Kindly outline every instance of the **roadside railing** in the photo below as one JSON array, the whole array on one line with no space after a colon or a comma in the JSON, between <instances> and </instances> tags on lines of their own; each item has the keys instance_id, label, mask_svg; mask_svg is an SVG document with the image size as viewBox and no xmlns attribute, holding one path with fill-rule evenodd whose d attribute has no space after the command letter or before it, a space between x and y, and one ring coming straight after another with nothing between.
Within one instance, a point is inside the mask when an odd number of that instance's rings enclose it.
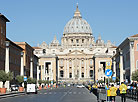
<instances>
[{"instance_id":1,"label":"roadside railing","mask_svg":"<svg viewBox=\"0 0 138 102\"><path fill-rule=\"evenodd\" d=\"M106 90L103 88L94 88L93 87L92 92L96 97L97 95L97 101L107 100L106 99ZM126 95L127 98L138 102L138 89L128 89ZM120 92L117 92L117 95L120 96L120 93L119 95ZM86 88L89 90L89 89L87 86ZM119 91L119 89L117 90Z\"/></svg>"}]
</instances>

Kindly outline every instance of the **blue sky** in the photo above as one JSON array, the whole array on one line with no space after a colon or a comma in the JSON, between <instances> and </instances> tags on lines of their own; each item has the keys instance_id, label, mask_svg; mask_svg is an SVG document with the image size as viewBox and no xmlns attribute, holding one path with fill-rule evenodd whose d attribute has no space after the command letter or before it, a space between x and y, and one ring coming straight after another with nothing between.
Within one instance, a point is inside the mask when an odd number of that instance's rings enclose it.
<instances>
[{"instance_id":1,"label":"blue sky","mask_svg":"<svg viewBox=\"0 0 138 102\"><path fill-rule=\"evenodd\" d=\"M135 34L138 34L138 0L1 0L0 3L0 13L4 14L10 21L10 23L7 23L7 37L13 41L17 41L20 42L24 41L28 43L32 46L37 46L38 43L42 43L44 41L49 44L53 39L56 34L58 40L61 41L61 39L63 32L64 27L69 20L73 17L74 12L76 9L76 3L78 2L80 11L82 16L91 26L95 39L96 41L98 37L100 34L102 38L106 43L108 39L112 41L110 42L115 42L117 46L127 37L131 36Z\"/></svg>"}]
</instances>

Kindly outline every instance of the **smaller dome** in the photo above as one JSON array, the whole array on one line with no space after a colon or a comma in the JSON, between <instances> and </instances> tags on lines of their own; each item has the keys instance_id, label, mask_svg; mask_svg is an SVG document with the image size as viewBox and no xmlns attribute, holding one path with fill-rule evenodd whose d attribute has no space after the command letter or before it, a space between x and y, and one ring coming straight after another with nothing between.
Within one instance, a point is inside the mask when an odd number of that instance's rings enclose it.
<instances>
[{"instance_id":1,"label":"smaller dome","mask_svg":"<svg viewBox=\"0 0 138 102\"><path fill-rule=\"evenodd\" d=\"M104 45L104 41L100 38L102 37L100 35L96 41L96 45L99 46L103 46Z\"/></svg>"}]
</instances>

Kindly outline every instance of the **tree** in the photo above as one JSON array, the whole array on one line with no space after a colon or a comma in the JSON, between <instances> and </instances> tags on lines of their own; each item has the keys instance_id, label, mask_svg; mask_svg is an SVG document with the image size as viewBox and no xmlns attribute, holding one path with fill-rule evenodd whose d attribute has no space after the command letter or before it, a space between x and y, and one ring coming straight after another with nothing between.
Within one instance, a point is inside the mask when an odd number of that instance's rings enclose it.
<instances>
[{"instance_id":1,"label":"tree","mask_svg":"<svg viewBox=\"0 0 138 102\"><path fill-rule=\"evenodd\" d=\"M39 85L40 85L44 82L41 80L42 79L38 80Z\"/></svg>"},{"instance_id":2,"label":"tree","mask_svg":"<svg viewBox=\"0 0 138 102\"><path fill-rule=\"evenodd\" d=\"M36 79L30 78L30 76L27 80L28 84L36 84Z\"/></svg>"},{"instance_id":3,"label":"tree","mask_svg":"<svg viewBox=\"0 0 138 102\"><path fill-rule=\"evenodd\" d=\"M0 70L0 81L4 82L3 83L3 88L5 88L5 82L7 81L11 81L13 78L13 73L11 72L6 73L4 70Z\"/></svg>"},{"instance_id":4,"label":"tree","mask_svg":"<svg viewBox=\"0 0 138 102\"><path fill-rule=\"evenodd\" d=\"M138 81L138 70L132 73L132 80L134 81Z\"/></svg>"},{"instance_id":5,"label":"tree","mask_svg":"<svg viewBox=\"0 0 138 102\"><path fill-rule=\"evenodd\" d=\"M24 81L24 76L17 75L16 78L22 88L22 84Z\"/></svg>"}]
</instances>

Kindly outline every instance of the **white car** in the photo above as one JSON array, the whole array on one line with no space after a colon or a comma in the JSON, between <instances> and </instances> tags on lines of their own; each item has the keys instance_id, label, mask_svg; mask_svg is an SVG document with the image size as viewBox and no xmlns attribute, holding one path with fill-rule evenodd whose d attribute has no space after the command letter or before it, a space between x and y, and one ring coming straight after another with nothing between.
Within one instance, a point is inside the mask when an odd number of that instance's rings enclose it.
<instances>
[{"instance_id":1,"label":"white car","mask_svg":"<svg viewBox=\"0 0 138 102\"><path fill-rule=\"evenodd\" d=\"M80 88L84 88L84 85L79 84L75 87Z\"/></svg>"}]
</instances>

